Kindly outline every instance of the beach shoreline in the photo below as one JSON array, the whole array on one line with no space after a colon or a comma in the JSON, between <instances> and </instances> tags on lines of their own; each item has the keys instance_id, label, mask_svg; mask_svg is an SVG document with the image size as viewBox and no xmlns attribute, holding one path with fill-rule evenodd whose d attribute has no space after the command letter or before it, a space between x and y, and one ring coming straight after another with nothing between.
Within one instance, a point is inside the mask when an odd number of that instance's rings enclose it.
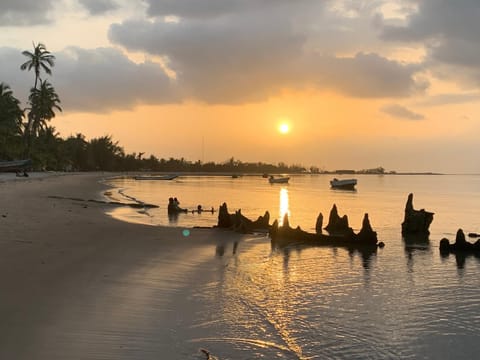
<instances>
[{"instance_id":1,"label":"beach shoreline","mask_svg":"<svg viewBox=\"0 0 480 360\"><path fill-rule=\"evenodd\" d=\"M177 346L171 346L172 333L179 332L174 338L177 342L183 337L178 326L179 317L187 324L190 310L182 308L189 287L198 283L197 265L214 259L216 246L220 243L241 241L242 235L216 229L187 229L144 225L122 222L105 214L111 204L105 203L103 194L109 187L103 181L114 174L96 173L77 173L4 180L0 181L0 193L3 200L0 211L0 284L2 291L0 310L2 314L0 358L31 359L53 359L100 358L110 359L133 358L158 358L159 354L145 352L139 344L146 339L156 339L156 344L143 347L164 352L173 351L170 355L163 353L162 357L179 355ZM162 330L153 330L146 322L146 316L162 324ZM142 340L134 341L138 331L144 332Z\"/></svg>"},{"instance_id":2,"label":"beach shoreline","mask_svg":"<svg viewBox=\"0 0 480 360\"><path fill-rule=\"evenodd\" d=\"M419 179L409 183L372 178L364 184L366 192L359 192L341 207L350 215L356 207L381 208L385 216L372 215L377 224L388 224L379 230L388 246L374 254L366 256L351 249L303 246L274 249L267 234L242 235L228 229L146 225L122 221L109 215L110 210L136 198L157 204L165 211L165 194L176 194L186 204L190 197L197 202L204 182L196 181L187 185L170 183L164 193L133 193L131 198L110 199L104 192L116 193L106 180L119 173L33 173L27 178L16 178L14 174L0 174L0 314L0 359L31 360L124 360L183 359L206 360L205 349L215 358L228 359L266 358L271 359L341 358L362 357L368 348L374 358L401 358L410 357L471 359L478 351L478 258L461 261L455 256L441 257L435 238L452 227L443 225L427 243L411 245L401 240L397 202L403 205L405 190L414 184L421 195L417 204L436 211L435 221L456 223L460 214L466 223L477 224L477 212L471 210L467 220L464 209L476 209L478 178L473 178L467 183L447 177L435 184L433 196L424 193L432 185L428 179ZM251 201L254 181L247 181L237 194L209 178L204 188L213 189L229 202L237 203L241 197ZM297 201L312 196L311 190L327 184L326 180L290 187L290 196ZM346 195L325 189L314 203L315 207ZM261 205L278 206L279 188L274 188L274 201L262 200ZM436 196L446 189L454 195ZM464 187L469 191L459 192L458 187ZM386 196L389 206L382 207ZM166 211L154 215L167 216ZM145 209L128 208L133 212ZM444 335L431 337L432 332ZM265 189L263 180L259 189Z\"/></svg>"}]
</instances>

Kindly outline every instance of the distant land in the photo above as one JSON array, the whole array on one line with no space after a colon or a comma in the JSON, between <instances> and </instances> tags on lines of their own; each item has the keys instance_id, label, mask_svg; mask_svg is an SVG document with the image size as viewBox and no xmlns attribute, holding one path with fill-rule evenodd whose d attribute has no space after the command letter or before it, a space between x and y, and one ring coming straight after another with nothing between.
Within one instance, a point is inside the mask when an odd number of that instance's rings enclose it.
<instances>
[{"instance_id":1,"label":"distant land","mask_svg":"<svg viewBox=\"0 0 480 360\"><path fill-rule=\"evenodd\" d=\"M441 173L431 172L407 172L387 171L382 167L377 167L377 168L358 170L347 169L343 169L331 171L322 171L318 173L334 174L345 175L350 174L354 175L355 174L360 174L383 175L445 175Z\"/></svg>"}]
</instances>

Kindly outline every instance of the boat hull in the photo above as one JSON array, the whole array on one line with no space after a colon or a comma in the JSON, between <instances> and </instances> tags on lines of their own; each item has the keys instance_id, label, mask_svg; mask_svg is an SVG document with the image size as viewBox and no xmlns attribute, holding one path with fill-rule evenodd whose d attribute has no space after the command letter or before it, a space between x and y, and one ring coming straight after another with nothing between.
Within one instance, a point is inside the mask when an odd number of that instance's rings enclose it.
<instances>
[{"instance_id":1,"label":"boat hull","mask_svg":"<svg viewBox=\"0 0 480 360\"><path fill-rule=\"evenodd\" d=\"M335 189L350 190L355 190L355 187L357 183L357 179L342 179L344 180L332 179L334 180L330 181L331 188Z\"/></svg>"},{"instance_id":2,"label":"boat hull","mask_svg":"<svg viewBox=\"0 0 480 360\"><path fill-rule=\"evenodd\" d=\"M135 176L134 179L137 180L172 180L178 177L178 175L145 175L143 176Z\"/></svg>"},{"instance_id":3,"label":"boat hull","mask_svg":"<svg viewBox=\"0 0 480 360\"><path fill-rule=\"evenodd\" d=\"M30 167L32 165L32 161L30 159L26 159L24 160L0 161L0 172L10 172L23 171Z\"/></svg>"},{"instance_id":4,"label":"boat hull","mask_svg":"<svg viewBox=\"0 0 480 360\"><path fill-rule=\"evenodd\" d=\"M288 183L288 182L290 178L288 177L284 177L280 178L271 178L269 179L269 183L274 184L284 184Z\"/></svg>"}]
</instances>

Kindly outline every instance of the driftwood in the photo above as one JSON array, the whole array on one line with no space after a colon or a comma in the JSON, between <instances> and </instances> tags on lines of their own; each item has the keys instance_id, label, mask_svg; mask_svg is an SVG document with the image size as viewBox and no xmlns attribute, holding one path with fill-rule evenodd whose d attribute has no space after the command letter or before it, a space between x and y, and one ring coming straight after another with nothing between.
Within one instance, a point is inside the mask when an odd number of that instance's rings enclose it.
<instances>
[{"instance_id":1,"label":"driftwood","mask_svg":"<svg viewBox=\"0 0 480 360\"><path fill-rule=\"evenodd\" d=\"M405 213L404 220L402 224L402 235L407 237L410 235L423 236L427 237L430 233L428 228L433 220L434 213L426 211L423 209L419 210L415 210L413 206L413 194L409 193L405 208Z\"/></svg>"},{"instance_id":2,"label":"driftwood","mask_svg":"<svg viewBox=\"0 0 480 360\"><path fill-rule=\"evenodd\" d=\"M270 229L269 235L270 235L272 246L279 247L300 244L304 245L327 246L335 246L351 248L375 248L378 246L383 247L384 243L378 243L376 232L372 229L369 221L368 214L365 214L362 227L359 233L355 234L353 230L347 226L342 232L337 228L335 233L327 234L318 233L318 228L315 234L304 231L299 227L295 228L291 228L288 222L288 215L285 215L283 225L279 226L276 219ZM336 211L336 206L331 210L338 215Z\"/></svg>"},{"instance_id":3,"label":"driftwood","mask_svg":"<svg viewBox=\"0 0 480 360\"><path fill-rule=\"evenodd\" d=\"M51 195L47 197L49 198L67 200L71 200L81 202L88 202L108 205L121 206L126 206L134 208L159 208L159 206L157 205L146 203L140 202L135 199L136 202L132 203L126 203L115 201L106 201L94 199L85 199L74 197L67 197L52 195Z\"/></svg>"},{"instance_id":4,"label":"driftwood","mask_svg":"<svg viewBox=\"0 0 480 360\"><path fill-rule=\"evenodd\" d=\"M459 229L456 235L455 243L451 244L447 238L443 238L440 242L440 252L443 254L455 253L459 252L468 253L475 253L480 254L480 240L478 240L474 243L471 243L466 240L463 230Z\"/></svg>"},{"instance_id":5,"label":"driftwood","mask_svg":"<svg viewBox=\"0 0 480 360\"><path fill-rule=\"evenodd\" d=\"M264 215L257 218L257 220L253 221L244 216L241 212L241 210L237 210L234 214L230 214L226 203L224 203L219 207L219 211L217 227L220 228L230 229L242 233L250 233L254 231L267 231L270 227L269 223L270 219L269 211L266 211Z\"/></svg>"}]
</instances>

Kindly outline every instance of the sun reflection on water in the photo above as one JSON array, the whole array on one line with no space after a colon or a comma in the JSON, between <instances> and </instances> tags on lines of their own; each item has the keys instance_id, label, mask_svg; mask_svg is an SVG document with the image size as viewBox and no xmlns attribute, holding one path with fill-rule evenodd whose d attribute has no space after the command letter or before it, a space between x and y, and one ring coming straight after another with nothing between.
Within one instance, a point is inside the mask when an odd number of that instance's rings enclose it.
<instances>
[{"instance_id":1,"label":"sun reflection on water","mask_svg":"<svg viewBox=\"0 0 480 360\"><path fill-rule=\"evenodd\" d=\"M279 207L279 226L283 225L283 221L286 213L290 219L289 199L288 189L286 187L282 187L280 190L279 196L280 200Z\"/></svg>"}]
</instances>

